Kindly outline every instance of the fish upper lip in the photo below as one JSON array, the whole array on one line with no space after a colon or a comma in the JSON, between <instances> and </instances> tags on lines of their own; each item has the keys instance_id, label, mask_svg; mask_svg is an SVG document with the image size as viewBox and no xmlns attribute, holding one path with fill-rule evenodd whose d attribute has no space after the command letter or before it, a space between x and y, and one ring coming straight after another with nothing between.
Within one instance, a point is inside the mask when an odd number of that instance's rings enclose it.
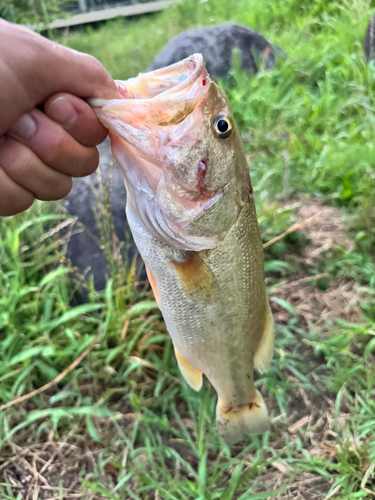
<instances>
[{"instance_id":1,"label":"fish upper lip","mask_svg":"<svg viewBox=\"0 0 375 500\"><path fill-rule=\"evenodd\" d=\"M193 54L193 55L181 62L185 65L190 66L194 65L194 68L192 72L187 78L183 79L180 83L161 93L154 97L154 99L164 100L165 97L170 98L170 96L179 92L185 87L189 88L196 79L197 81L199 77L205 70L205 63L202 54ZM176 63L168 68L178 67L180 63ZM193 98L197 96L192 96L189 98ZM209 79L208 73L206 78ZM206 82L205 86L208 84Z\"/></svg>"},{"instance_id":2,"label":"fish upper lip","mask_svg":"<svg viewBox=\"0 0 375 500\"><path fill-rule=\"evenodd\" d=\"M128 101L134 104L142 104L145 100L150 101L181 100L192 99L196 99L200 94L202 97L206 90L201 87L203 91L197 93L193 96L184 96L180 94L184 88L189 89L196 80L206 71L205 64L202 54L194 54L188 58L163 69L142 73L137 77L126 80L116 80L125 86L130 83L135 82L139 79L154 78L160 75L162 76L166 69L171 73L176 72L184 67L188 68L194 67L189 75L178 83L165 90L151 97L137 98L108 99L96 98L90 98L86 100L91 107L101 108L113 104L115 105L124 101ZM207 71L205 77L207 81L205 86L209 87L210 78Z\"/></svg>"}]
</instances>

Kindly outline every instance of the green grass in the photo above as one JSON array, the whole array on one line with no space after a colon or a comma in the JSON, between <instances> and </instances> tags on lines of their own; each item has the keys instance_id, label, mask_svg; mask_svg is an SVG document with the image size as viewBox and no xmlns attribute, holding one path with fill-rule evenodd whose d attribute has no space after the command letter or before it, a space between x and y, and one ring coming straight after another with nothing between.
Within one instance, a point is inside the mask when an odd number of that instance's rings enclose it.
<instances>
[{"instance_id":1,"label":"green grass","mask_svg":"<svg viewBox=\"0 0 375 500\"><path fill-rule=\"evenodd\" d=\"M362 42L372 7L368 1L341 2L288 0L247 1L209 0L205 2L187 0L158 15L130 21L116 20L98 28L74 33L64 43L97 56L115 78L126 78L144 70L167 40L184 29L229 20L246 23L286 50L288 57L273 70L250 77L234 67L230 78L222 82L241 130L250 165L262 235L265 242L287 229L296 220L298 207L316 200L339 209L352 250L332 241L317 259L305 254L312 237L298 231L266 249L266 277L277 319L275 356L270 371L257 382L270 410L273 430L260 437L248 437L230 449L219 439L214 422L215 396L207 381L199 394L190 389L179 374L164 323L146 284L138 283L133 265L113 264L107 288L99 294L90 283L86 286L63 254L73 221L61 216L58 207L40 203L24 214L0 221L0 404L4 404L49 382L73 362L96 338L97 342L88 356L57 385L29 400L0 412L0 498L21 499L21 478L25 464L18 455L39 470L64 442L64 456L54 460L58 480L46 468L42 474L55 489L48 497L63 498L79 490L84 498L204 500L317 498L371 499L375 491L375 401L374 200L375 185L374 152L374 69L364 63ZM333 316L310 322L301 312L292 293L279 288L283 283L318 274L325 277L313 280L305 291L311 311L317 298L335 288L340 301L342 284L353 283L359 303L355 322ZM83 285L88 291L89 303L76 306L73 293ZM104 208L101 215L103 240L110 260L108 223Z\"/></svg>"}]
</instances>

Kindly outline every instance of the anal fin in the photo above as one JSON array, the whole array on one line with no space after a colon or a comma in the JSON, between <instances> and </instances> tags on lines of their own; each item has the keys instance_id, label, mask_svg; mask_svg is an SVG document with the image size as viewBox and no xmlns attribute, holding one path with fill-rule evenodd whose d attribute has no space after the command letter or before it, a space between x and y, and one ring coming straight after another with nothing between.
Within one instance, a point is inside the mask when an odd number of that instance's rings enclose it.
<instances>
[{"instance_id":1,"label":"anal fin","mask_svg":"<svg viewBox=\"0 0 375 500\"><path fill-rule=\"evenodd\" d=\"M186 381L194 390L199 391L202 386L203 377L202 376L202 372L195 367L188 361L186 359L181 353L174 343L173 343L177 361L181 372L184 377Z\"/></svg>"},{"instance_id":2,"label":"anal fin","mask_svg":"<svg viewBox=\"0 0 375 500\"><path fill-rule=\"evenodd\" d=\"M274 323L271 309L267 300L267 306L264 325L263 334L257 349L254 356L254 365L257 370L262 373L266 372L269 368L272 359L274 347Z\"/></svg>"},{"instance_id":3,"label":"anal fin","mask_svg":"<svg viewBox=\"0 0 375 500\"><path fill-rule=\"evenodd\" d=\"M152 272L147 264L145 264L146 271L149 282L153 291L154 296L159 308L160 310L161 308L161 304L160 295L157 287L155 278Z\"/></svg>"}]
</instances>

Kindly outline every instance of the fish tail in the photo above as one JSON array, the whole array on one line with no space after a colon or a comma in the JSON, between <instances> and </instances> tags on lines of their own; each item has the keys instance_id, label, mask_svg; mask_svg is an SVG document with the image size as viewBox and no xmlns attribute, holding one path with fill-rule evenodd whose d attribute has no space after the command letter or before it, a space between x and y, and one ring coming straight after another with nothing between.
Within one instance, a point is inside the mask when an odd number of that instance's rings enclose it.
<instances>
[{"instance_id":1,"label":"fish tail","mask_svg":"<svg viewBox=\"0 0 375 500\"><path fill-rule=\"evenodd\" d=\"M260 393L257 391L251 403L237 407L229 407L225 405L219 400L216 409L216 420L219 433L227 444L231 445L240 440L243 435L248 434L260 434L269 430L270 426L267 409L262 397Z\"/></svg>"}]
</instances>

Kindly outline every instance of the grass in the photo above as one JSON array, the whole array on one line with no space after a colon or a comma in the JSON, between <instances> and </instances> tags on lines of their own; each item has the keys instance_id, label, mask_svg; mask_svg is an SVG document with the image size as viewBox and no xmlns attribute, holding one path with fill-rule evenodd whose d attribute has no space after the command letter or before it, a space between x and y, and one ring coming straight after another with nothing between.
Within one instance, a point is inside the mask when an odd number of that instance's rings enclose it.
<instances>
[{"instance_id":1,"label":"grass","mask_svg":"<svg viewBox=\"0 0 375 500\"><path fill-rule=\"evenodd\" d=\"M62 215L57 205L39 203L22 215L0 221L0 404L5 404L46 384L64 370L96 339L94 349L58 385L0 413L0 499L42 498L202 500L261 499L368 499L375 495L375 404L374 199L375 186L374 151L374 70L363 61L362 41L373 6L367 0L349 2L285 0L187 1L156 15L130 21L118 20L87 31L72 33L63 43L96 55L116 78L126 78L144 69L167 40L184 29L228 20L246 23L286 50L288 57L273 70L250 77L235 68L223 83L241 130L250 165L263 241L267 242L304 216L307 207L325 211L315 222L271 245L266 251L266 279L277 324L275 355L270 371L257 382L270 410L273 430L260 437L248 437L230 449L218 437L214 423L215 395L207 382L198 395L187 386L177 370L170 339L147 284L139 282L134 265L111 267L111 277L104 292L96 292L90 282L87 286L65 257L66 243L75 221ZM74 292L85 285L88 291L88 303L79 305L74 302ZM107 217L102 209L103 242L112 241L105 233Z\"/></svg>"}]
</instances>

